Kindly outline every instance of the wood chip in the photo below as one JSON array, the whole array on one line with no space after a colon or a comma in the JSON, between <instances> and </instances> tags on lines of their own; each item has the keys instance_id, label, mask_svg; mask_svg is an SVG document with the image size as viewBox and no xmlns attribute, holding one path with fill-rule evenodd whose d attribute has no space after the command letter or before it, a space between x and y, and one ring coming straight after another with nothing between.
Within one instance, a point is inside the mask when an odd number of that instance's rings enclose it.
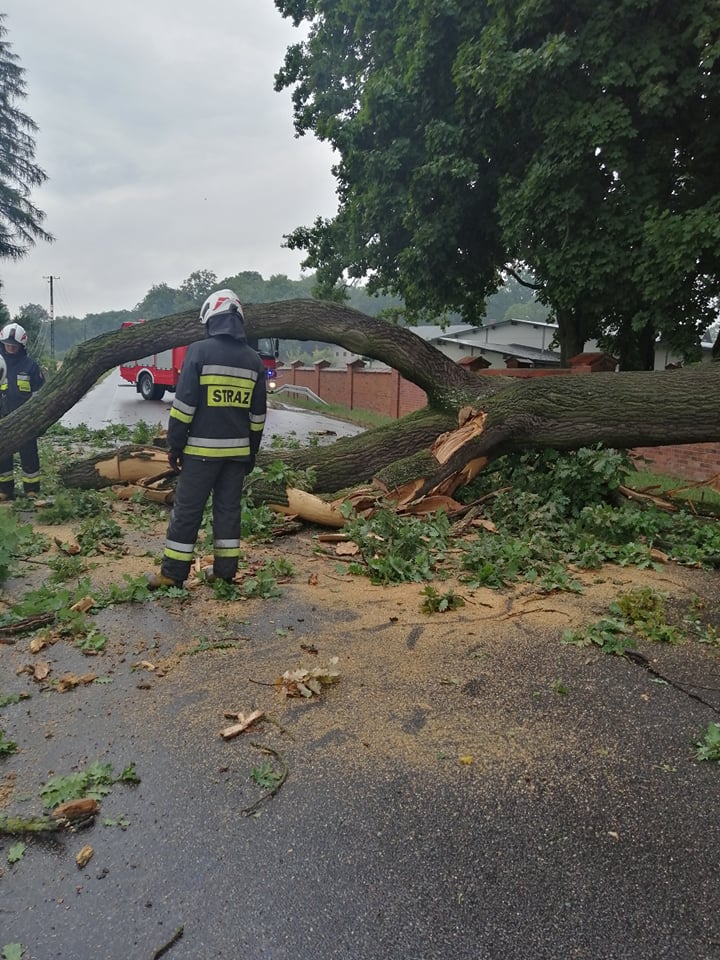
<instances>
[{"instance_id":1,"label":"wood chip","mask_svg":"<svg viewBox=\"0 0 720 960\"><path fill-rule=\"evenodd\" d=\"M337 543L335 550L335 554L338 556L356 556L360 551L359 546L353 541L347 541L349 542Z\"/></svg>"},{"instance_id":2,"label":"wood chip","mask_svg":"<svg viewBox=\"0 0 720 960\"><path fill-rule=\"evenodd\" d=\"M90 845L84 845L77 854L75 858L77 866L81 869L85 867L92 857L94 853L94 848Z\"/></svg>"},{"instance_id":3,"label":"wood chip","mask_svg":"<svg viewBox=\"0 0 720 960\"><path fill-rule=\"evenodd\" d=\"M82 598L70 607L71 611L85 613L94 606L94 599L89 595Z\"/></svg>"},{"instance_id":4,"label":"wood chip","mask_svg":"<svg viewBox=\"0 0 720 960\"><path fill-rule=\"evenodd\" d=\"M257 721L265 716L264 711L260 710L256 710L246 715L242 712L236 713L225 713L225 717L229 719L234 717L238 722L220 731L220 736L225 740L230 740L246 730Z\"/></svg>"}]
</instances>

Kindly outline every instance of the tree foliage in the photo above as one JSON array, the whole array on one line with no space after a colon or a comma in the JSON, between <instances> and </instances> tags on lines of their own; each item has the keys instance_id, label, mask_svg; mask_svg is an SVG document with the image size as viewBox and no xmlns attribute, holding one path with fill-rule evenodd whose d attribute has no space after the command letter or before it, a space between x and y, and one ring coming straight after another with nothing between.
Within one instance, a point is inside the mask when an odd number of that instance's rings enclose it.
<instances>
[{"instance_id":1,"label":"tree foliage","mask_svg":"<svg viewBox=\"0 0 720 960\"><path fill-rule=\"evenodd\" d=\"M456 3L414 3L390 5L371 0L334 4L275 1L280 11L298 23L306 19L311 25L307 40L290 48L275 83L278 89L292 85L297 133L309 131L332 143L340 156L335 171L338 180L339 212L333 220L318 219L312 227L299 228L287 239L290 246L308 251L306 265L318 270L321 294L328 295L340 277L367 278L369 292L388 291L402 298L411 317L432 319L456 311L469 321L479 323L484 311L484 297L497 286L496 264L503 259L493 213L496 193L493 172L481 177L477 162L470 157L451 68L465 28Z\"/></svg>"},{"instance_id":2,"label":"tree foliage","mask_svg":"<svg viewBox=\"0 0 720 960\"><path fill-rule=\"evenodd\" d=\"M155 319L188 309L193 303L193 299L182 289L171 288L167 283L163 282L152 286L143 299L136 305L135 310L139 316L145 319Z\"/></svg>"},{"instance_id":3,"label":"tree foliage","mask_svg":"<svg viewBox=\"0 0 720 960\"><path fill-rule=\"evenodd\" d=\"M583 338L605 333L608 346L618 354L623 367L652 368L655 335L688 352L714 317L714 301L720 288L720 180L714 158L720 145L719 9L700 0L672 4L643 0L529 4L505 1L485 31L460 49L455 71L471 124L491 116L489 143L500 143L508 160L499 182L498 209L503 237L512 256L531 264L544 298L553 307L569 350L577 350ZM489 144L479 129L480 147Z\"/></svg>"},{"instance_id":4,"label":"tree foliage","mask_svg":"<svg viewBox=\"0 0 720 960\"><path fill-rule=\"evenodd\" d=\"M454 310L476 323L503 266L526 264L536 278L539 297L558 319L561 349L566 358L580 351L586 340L601 334L624 368L649 367L657 333L690 357L712 319L720 286L720 175L715 161L720 143L720 15L717 4L688 0L682 4L648 0L525 1L421 0L391 6L375 0L347 0L341 3L275 0L282 15L309 26L306 40L289 48L275 88L292 87L297 132L311 131L337 149L338 216L294 230L287 242L307 252L306 265L316 269L327 290L342 277L369 277L370 288L398 293L412 312L438 315Z\"/></svg>"},{"instance_id":5,"label":"tree foliage","mask_svg":"<svg viewBox=\"0 0 720 960\"><path fill-rule=\"evenodd\" d=\"M14 319L23 326L28 336L28 349L35 357L44 350L44 325L49 319L48 311L40 304L29 303L22 306Z\"/></svg>"},{"instance_id":6,"label":"tree foliage","mask_svg":"<svg viewBox=\"0 0 720 960\"><path fill-rule=\"evenodd\" d=\"M183 294L193 303L199 307L205 299L213 290L218 288L217 277L213 271L206 269L202 269L193 272L189 276L183 283L180 288Z\"/></svg>"},{"instance_id":7,"label":"tree foliage","mask_svg":"<svg viewBox=\"0 0 720 960\"><path fill-rule=\"evenodd\" d=\"M5 14L0 14L0 258L21 259L38 240L52 241L52 236L41 227L46 216L30 200L31 189L41 186L47 178L46 173L34 162L36 123L18 108L17 102L26 96L25 72L7 39L8 31L4 24Z\"/></svg>"},{"instance_id":8,"label":"tree foliage","mask_svg":"<svg viewBox=\"0 0 720 960\"><path fill-rule=\"evenodd\" d=\"M90 338L119 329L123 322L144 319L156 319L181 311L198 308L210 290L225 287L234 289L243 303L262 303L310 297L316 285L314 274L294 281L283 274L274 274L268 280L255 271L242 271L221 279L211 270L201 269L193 272L176 288L164 282L153 285L140 302L132 309L121 309L87 314L82 318L66 315L55 317L55 350L61 357L72 347ZM355 308L373 316L401 302L395 298L369 296L364 288L359 287L349 291L349 301ZM24 325L23 312L27 309L43 311L42 321L47 319L47 311L36 305L27 305L13 318ZM0 301L0 318L5 317L4 323L11 318ZM36 348L41 353L47 346L41 339Z\"/></svg>"}]
</instances>

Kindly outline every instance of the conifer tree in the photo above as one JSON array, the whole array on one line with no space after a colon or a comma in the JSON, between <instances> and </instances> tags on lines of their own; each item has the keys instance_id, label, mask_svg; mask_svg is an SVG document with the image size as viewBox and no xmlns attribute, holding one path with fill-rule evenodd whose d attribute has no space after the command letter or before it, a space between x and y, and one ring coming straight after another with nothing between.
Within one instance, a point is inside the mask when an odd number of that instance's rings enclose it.
<instances>
[{"instance_id":1,"label":"conifer tree","mask_svg":"<svg viewBox=\"0 0 720 960\"><path fill-rule=\"evenodd\" d=\"M26 97L25 71L7 38L8 32L4 23L5 15L0 13L0 258L16 260L22 258L38 240L52 241L52 237L42 226L46 214L31 202L31 190L42 185L48 177L35 162L35 137L37 126L32 119L18 108L17 103Z\"/></svg>"}]
</instances>

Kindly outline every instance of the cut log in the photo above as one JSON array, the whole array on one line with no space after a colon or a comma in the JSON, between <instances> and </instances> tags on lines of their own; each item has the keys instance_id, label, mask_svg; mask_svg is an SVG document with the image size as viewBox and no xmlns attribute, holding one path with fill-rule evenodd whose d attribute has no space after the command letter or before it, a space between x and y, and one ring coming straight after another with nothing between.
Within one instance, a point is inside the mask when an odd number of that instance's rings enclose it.
<instances>
[{"instance_id":1,"label":"cut log","mask_svg":"<svg viewBox=\"0 0 720 960\"><path fill-rule=\"evenodd\" d=\"M86 459L73 461L62 468L60 474L63 484L69 488L98 489L120 482L131 483L150 477L157 478L160 473L167 470L167 451L153 447L133 445L127 445L114 451L106 451Z\"/></svg>"}]
</instances>

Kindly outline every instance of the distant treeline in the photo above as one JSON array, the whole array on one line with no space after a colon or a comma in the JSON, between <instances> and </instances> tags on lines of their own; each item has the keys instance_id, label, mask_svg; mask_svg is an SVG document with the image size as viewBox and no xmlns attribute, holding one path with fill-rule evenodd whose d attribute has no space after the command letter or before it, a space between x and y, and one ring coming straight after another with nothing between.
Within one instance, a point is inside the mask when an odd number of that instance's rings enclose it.
<instances>
[{"instance_id":1,"label":"distant treeline","mask_svg":"<svg viewBox=\"0 0 720 960\"><path fill-rule=\"evenodd\" d=\"M123 322L141 319L151 320L198 307L212 290L227 287L233 289L243 303L258 303L314 297L315 274L294 281L282 274L273 275L266 281L259 272L246 271L220 279L210 270L199 270L193 273L176 289L164 283L154 285L134 308L92 313L81 318L57 315L53 327L54 355L60 359L71 347L90 338L119 329ZM512 280L488 301L488 315L500 319L507 315L547 319L547 310L533 300L527 290ZM26 304L11 318L27 328L32 353L41 356L51 356L48 310L37 304ZM369 296L363 286L346 287L345 300L353 307L371 316L386 314L402 323L402 300L388 296ZM322 345L299 343L292 350L287 343L280 356L317 352ZM0 320L6 322L11 319L7 310L0 301Z\"/></svg>"}]
</instances>

